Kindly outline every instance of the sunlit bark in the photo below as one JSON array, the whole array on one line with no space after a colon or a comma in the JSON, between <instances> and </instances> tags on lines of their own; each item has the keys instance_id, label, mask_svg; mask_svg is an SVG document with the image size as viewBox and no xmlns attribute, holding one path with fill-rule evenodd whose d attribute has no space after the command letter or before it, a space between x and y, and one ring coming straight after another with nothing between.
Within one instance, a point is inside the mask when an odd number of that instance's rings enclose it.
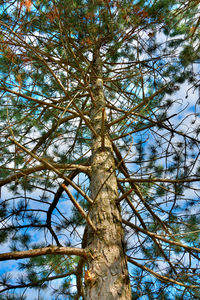
<instances>
[{"instance_id":1,"label":"sunlit bark","mask_svg":"<svg viewBox=\"0 0 200 300\"><path fill-rule=\"evenodd\" d=\"M92 250L93 258L88 260L88 270L85 276L85 300L104 299L108 300L121 299L127 300L131 299L131 293L130 284L127 267L127 263L124 248L124 237L122 224L122 220L119 207L117 204L118 194L117 181L115 171L115 165L112 146L106 126L106 117L103 115L105 106L105 101L103 91L103 82L101 78L96 78L93 88L93 92L95 101L90 115L93 126L98 135L93 138L92 154L91 177L90 191L93 202L89 214L90 218L97 228L97 233L92 232L88 227L87 242L87 246ZM94 66L97 76L99 66ZM102 118L105 119L105 124L102 123ZM102 126L106 127L102 132Z\"/></svg>"}]
</instances>

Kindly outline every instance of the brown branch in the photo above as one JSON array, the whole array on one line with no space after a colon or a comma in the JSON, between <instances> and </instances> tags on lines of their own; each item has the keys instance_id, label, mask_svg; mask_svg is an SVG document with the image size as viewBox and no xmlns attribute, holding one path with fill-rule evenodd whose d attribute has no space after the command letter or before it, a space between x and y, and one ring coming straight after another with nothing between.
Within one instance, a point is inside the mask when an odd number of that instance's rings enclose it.
<instances>
[{"instance_id":1,"label":"brown branch","mask_svg":"<svg viewBox=\"0 0 200 300\"><path fill-rule=\"evenodd\" d=\"M95 130L88 119L87 119L75 103L73 102L72 104L75 108L79 114L79 116L83 119L85 123L89 128L94 135L95 136L97 136L97 134Z\"/></svg>"},{"instance_id":2,"label":"brown branch","mask_svg":"<svg viewBox=\"0 0 200 300\"><path fill-rule=\"evenodd\" d=\"M195 26L192 28L192 32L191 39L195 36L194 35L200 24L200 17L199 17L197 22Z\"/></svg>"},{"instance_id":3,"label":"brown branch","mask_svg":"<svg viewBox=\"0 0 200 300\"><path fill-rule=\"evenodd\" d=\"M76 279L77 291L77 295L75 296L75 300L79 300L81 296L82 296L84 300L84 291L82 281L83 269L85 261L84 258L81 258L78 264L76 272Z\"/></svg>"},{"instance_id":4,"label":"brown branch","mask_svg":"<svg viewBox=\"0 0 200 300\"><path fill-rule=\"evenodd\" d=\"M134 191L139 198L142 202L146 209L149 211L153 218L157 220L160 224L164 230L165 232L169 234L169 231L167 227L163 221L157 216L151 208L150 206L145 199L142 194L138 185L134 183L132 183L132 188L133 186Z\"/></svg>"},{"instance_id":5,"label":"brown branch","mask_svg":"<svg viewBox=\"0 0 200 300\"><path fill-rule=\"evenodd\" d=\"M174 241L172 241L162 236L155 233L151 232L146 229L143 229L136 225L130 222L123 219L124 220L122 220L124 224L136 230L137 231L141 232L151 237L153 237L157 239L162 240L164 242L172 245L181 247L185 249L186 250L190 251L194 251L198 253L200 253L200 248L198 248L182 244L182 243ZM170 236L170 237L174 237L172 233Z\"/></svg>"},{"instance_id":6,"label":"brown branch","mask_svg":"<svg viewBox=\"0 0 200 300\"><path fill-rule=\"evenodd\" d=\"M64 189L62 188L64 187L60 186L59 187L57 191L51 204L50 205L48 210L47 213L46 225L49 230L54 238L56 242L57 246L61 246L60 242L59 241L57 236L53 230L51 224L51 218L53 211L56 207ZM70 180L73 180L74 176L75 178L78 173L79 175L79 170L74 170L76 171L71 172L70 176L69 174Z\"/></svg>"},{"instance_id":7,"label":"brown branch","mask_svg":"<svg viewBox=\"0 0 200 300\"><path fill-rule=\"evenodd\" d=\"M133 190L132 188L130 189L129 190L125 192L123 190L123 192L122 196L117 199L117 202L120 202L125 198L130 195Z\"/></svg>"},{"instance_id":8,"label":"brown branch","mask_svg":"<svg viewBox=\"0 0 200 300\"><path fill-rule=\"evenodd\" d=\"M129 262L135 265L143 270L148 272L158 279L162 282L168 282L182 286L188 288L200 288L200 286L194 285L187 285L183 283L173 279L159 274L155 272L149 268L144 265L139 264L139 263L132 259L133 258L128 257L128 262Z\"/></svg>"},{"instance_id":9,"label":"brown branch","mask_svg":"<svg viewBox=\"0 0 200 300\"><path fill-rule=\"evenodd\" d=\"M45 228L46 226L46 224L28 224L24 225L15 225L17 226L11 225L6 227L4 226L0 228L0 231L7 231L20 229L27 228Z\"/></svg>"},{"instance_id":10,"label":"brown branch","mask_svg":"<svg viewBox=\"0 0 200 300\"><path fill-rule=\"evenodd\" d=\"M102 108L102 115L101 130L101 148L104 149L105 145L105 135L104 131L105 123L105 108Z\"/></svg>"},{"instance_id":11,"label":"brown branch","mask_svg":"<svg viewBox=\"0 0 200 300\"><path fill-rule=\"evenodd\" d=\"M61 111L65 111L65 108L63 107L58 106L41 100L39 100L30 96L26 95L23 94L7 88L7 87L4 86L3 88L1 85L0 90L1 90L11 93L17 96L22 97L28 100L38 103L42 105L44 105L48 107L50 107L61 110ZM68 111L74 115L78 116L76 112L70 111Z\"/></svg>"},{"instance_id":12,"label":"brown branch","mask_svg":"<svg viewBox=\"0 0 200 300\"><path fill-rule=\"evenodd\" d=\"M50 276L39 280L38 281L34 281L30 283L18 285L13 285L2 283L0 284L4 285L3 284L7 286L7 287L1 290L0 289L0 293L4 292L8 290L20 288L25 288L30 287L37 286L46 282L58 279L64 278L68 276L70 276L76 273L74 272L76 271L73 271L69 272L62 274L54 276Z\"/></svg>"},{"instance_id":13,"label":"brown branch","mask_svg":"<svg viewBox=\"0 0 200 300\"><path fill-rule=\"evenodd\" d=\"M114 141L120 139L129 135L133 135L131 134L136 133L150 128L155 126L155 124L150 124L152 125L148 125L141 128L135 129L131 131L116 137L112 138L111 141Z\"/></svg>"},{"instance_id":14,"label":"brown branch","mask_svg":"<svg viewBox=\"0 0 200 300\"><path fill-rule=\"evenodd\" d=\"M159 178L155 178L151 177L147 178L133 178L129 177L131 178L118 178L117 180L120 182L133 182L137 183L142 182L146 182L150 183L157 182L172 183L178 183L195 182L200 181L200 176L199 178L181 179L175 179Z\"/></svg>"},{"instance_id":15,"label":"brown branch","mask_svg":"<svg viewBox=\"0 0 200 300\"><path fill-rule=\"evenodd\" d=\"M134 191L132 190L134 189L129 190L128 192L124 193L124 189L118 182L120 190L123 192L123 197L126 193L126 195L125 197L128 204L131 208L133 211L135 215L139 220L141 224L144 229L145 232L147 232L147 228L142 218L135 207L132 203L129 196L130 192ZM176 272L176 271L174 267L167 256L162 248L162 247L154 237L155 236L150 236L153 241L159 249L161 253L165 259L171 267L173 270L175 274ZM127 225L126 222L125 224Z\"/></svg>"},{"instance_id":16,"label":"brown branch","mask_svg":"<svg viewBox=\"0 0 200 300\"><path fill-rule=\"evenodd\" d=\"M38 171L45 170L50 170L52 169L48 166L43 164L31 168L25 169L23 169L8 177L4 179L0 180L0 187L6 184L16 180L20 178L28 175ZM52 163L52 166L57 169L66 170L79 170L79 171L87 174L90 167L76 164L56 164Z\"/></svg>"},{"instance_id":17,"label":"brown branch","mask_svg":"<svg viewBox=\"0 0 200 300\"><path fill-rule=\"evenodd\" d=\"M129 206L132 210L133 211L135 216L137 217L141 224L144 229L148 229L147 228L143 220L143 218L142 218L137 210L130 199L129 195L126 194L126 200ZM123 186L119 183L118 184L119 188L123 194L125 194Z\"/></svg>"},{"instance_id":18,"label":"brown branch","mask_svg":"<svg viewBox=\"0 0 200 300\"><path fill-rule=\"evenodd\" d=\"M190 139L195 142L198 143L200 142L199 140L180 131L178 131L172 128L167 126L168 125L163 124L163 122L168 120L177 115L178 114L174 114L166 119L155 121L145 116L138 113L133 112L132 110L131 109L132 113L135 116L148 121L152 124L150 126L150 124L141 129L139 127L138 131L137 129L113 139L111 140L113 141L117 139L121 138L136 132L149 128L156 126L159 126L169 131L173 134L175 133L184 137ZM129 114L129 111L125 111L121 109L117 108L113 105L107 104L106 106L112 109L114 109L125 114L127 118L127 114ZM113 124L111 123L108 125L110 126ZM141 105L143 103L142 101Z\"/></svg>"},{"instance_id":19,"label":"brown branch","mask_svg":"<svg viewBox=\"0 0 200 300\"><path fill-rule=\"evenodd\" d=\"M70 199L74 205L80 213L90 226L95 233L97 230L95 226L91 220L87 215L80 205L79 204L75 199L69 190L66 186L65 184L60 185L62 186L62 187L67 193Z\"/></svg>"},{"instance_id":20,"label":"brown branch","mask_svg":"<svg viewBox=\"0 0 200 300\"><path fill-rule=\"evenodd\" d=\"M1 253L0 256L0 261L11 260L15 260L27 258L35 257L43 255L75 255L87 258L89 257L89 253L87 250L78 248L66 247L51 246L47 247L22 251L17 251L5 253Z\"/></svg>"},{"instance_id":21,"label":"brown branch","mask_svg":"<svg viewBox=\"0 0 200 300\"><path fill-rule=\"evenodd\" d=\"M167 232L165 233L169 233L168 229L164 223L153 211L150 206L144 198L140 190L138 185L136 183L132 182L130 182L130 184L133 189L133 190L139 198L147 210L149 211L153 218L157 220L165 231ZM121 162L119 170L123 173L126 178L130 178L130 176L128 172L127 168L122 158L121 154L116 145L112 142L113 149L116 155L118 160L122 161Z\"/></svg>"},{"instance_id":22,"label":"brown branch","mask_svg":"<svg viewBox=\"0 0 200 300\"><path fill-rule=\"evenodd\" d=\"M55 132L58 126L58 122L55 123L57 124L53 124L51 128L43 135L41 137L37 143L32 150L32 153L36 153L37 149L49 138L52 133L56 133ZM72 119L76 118L76 115L71 115L73 116L64 117L63 119L59 120L59 125L71 120Z\"/></svg>"},{"instance_id":23,"label":"brown branch","mask_svg":"<svg viewBox=\"0 0 200 300\"><path fill-rule=\"evenodd\" d=\"M44 159L39 157L35 154L30 151L19 143L14 139L10 137L9 136L10 141L11 141L22 149L26 152L31 156L42 163L51 170L53 171L72 186L74 188L90 203L93 203L93 200L86 195L77 185L62 173L56 168L51 163Z\"/></svg>"},{"instance_id":24,"label":"brown branch","mask_svg":"<svg viewBox=\"0 0 200 300\"><path fill-rule=\"evenodd\" d=\"M167 126L168 125L163 124L163 121L169 120L171 118L176 115L178 114L175 114L171 116L170 117L163 120L161 120L155 121L145 116L138 113L133 113L133 115L137 116L150 122L156 126L160 126L160 127L165 129L169 131L173 134L175 134L175 133L184 137L185 138L191 139L193 141L198 143L200 142L199 140L180 131L178 131L172 128Z\"/></svg>"},{"instance_id":25,"label":"brown branch","mask_svg":"<svg viewBox=\"0 0 200 300\"><path fill-rule=\"evenodd\" d=\"M129 177L128 171L125 164L123 159L122 158L121 154L118 149L114 143L112 143L113 147L114 150L118 158L119 159L120 159L120 168L124 174L124 175ZM139 220L144 229L147 230L147 228L142 218L132 203L130 199L128 194L130 193L130 190L129 192L126 196L127 202L132 209ZM175 269L165 253L162 248L162 247L154 237L151 237L153 241L159 249L165 259L171 267L175 274L176 274L176 269ZM149 210L152 215L155 216L158 221L160 221L162 227L168 232L168 230L165 225L154 213L150 208L151 207L147 207L147 203L144 203L145 207ZM137 186L133 183L131 193L133 191L138 195L141 200L143 200L144 199L140 191ZM123 193L124 195L123 187L119 184L120 189Z\"/></svg>"},{"instance_id":26,"label":"brown branch","mask_svg":"<svg viewBox=\"0 0 200 300\"><path fill-rule=\"evenodd\" d=\"M151 100L165 89L166 89L166 86L163 87L157 91L152 95L150 97L146 98L140 103L134 107L130 110L126 112L123 116L118 119L115 120L109 123L109 127L123 120L133 113L136 110L141 107L145 105Z\"/></svg>"}]
</instances>

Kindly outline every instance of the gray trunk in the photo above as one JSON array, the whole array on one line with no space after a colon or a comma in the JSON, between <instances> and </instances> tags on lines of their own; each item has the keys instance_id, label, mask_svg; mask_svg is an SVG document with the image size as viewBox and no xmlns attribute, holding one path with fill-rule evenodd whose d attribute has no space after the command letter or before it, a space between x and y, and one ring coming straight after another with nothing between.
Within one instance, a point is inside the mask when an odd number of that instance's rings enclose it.
<instances>
[{"instance_id":1,"label":"gray trunk","mask_svg":"<svg viewBox=\"0 0 200 300\"><path fill-rule=\"evenodd\" d=\"M91 219L97 229L97 234L88 227L87 240L87 246L94 251L93 259L88 262L88 270L85 275L85 300L131 300L131 294L130 283L128 274L126 257L124 249L124 237L120 209L117 204L118 194L117 182L115 170L115 165L112 146L109 137L108 132L106 132L106 121L105 124L105 136L104 143L102 143L102 111L105 107L105 100L103 92L103 87L102 80L99 76L98 65L96 69L97 76L94 80L93 91L94 101L90 116L93 126L98 135L93 137L92 156L92 170L90 190L91 192L91 198L95 201L89 213Z\"/></svg>"}]
</instances>

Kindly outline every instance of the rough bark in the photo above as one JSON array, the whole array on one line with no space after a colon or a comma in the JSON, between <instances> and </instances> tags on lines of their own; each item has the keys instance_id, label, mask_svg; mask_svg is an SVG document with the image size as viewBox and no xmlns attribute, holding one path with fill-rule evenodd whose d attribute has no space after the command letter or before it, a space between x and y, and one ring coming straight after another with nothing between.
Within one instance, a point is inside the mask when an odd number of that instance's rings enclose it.
<instances>
[{"instance_id":1,"label":"rough bark","mask_svg":"<svg viewBox=\"0 0 200 300\"><path fill-rule=\"evenodd\" d=\"M87 231L87 245L92 251L93 258L88 261L87 270L85 274L85 299L88 300L127 300L131 299L131 294L130 283L128 274L126 257L124 249L124 237L120 209L117 204L118 194L117 181L115 171L115 165L112 146L106 126L106 116L103 117L105 124L102 124L102 118L105 108L105 100L103 92L103 84L99 70L99 61L96 57L94 60L94 73L96 77L92 88L94 101L90 116L92 124L98 135L93 137L91 174L91 182L90 186L91 196L94 202L90 209L89 216L97 229L97 233L92 232L90 227ZM104 127L104 135L102 132L102 127Z\"/></svg>"}]
</instances>

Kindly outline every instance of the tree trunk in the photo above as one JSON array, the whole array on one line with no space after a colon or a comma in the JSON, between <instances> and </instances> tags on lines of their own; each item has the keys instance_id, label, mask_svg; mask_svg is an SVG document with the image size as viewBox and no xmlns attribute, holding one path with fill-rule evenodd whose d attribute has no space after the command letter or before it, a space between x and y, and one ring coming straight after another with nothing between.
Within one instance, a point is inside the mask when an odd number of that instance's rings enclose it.
<instances>
[{"instance_id":1,"label":"tree trunk","mask_svg":"<svg viewBox=\"0 0 200 300\"><path fill-rule=\"evenodd\" d=\"M91 228L88 228L87 239L87 247L92 248L93 258L88 263L88 270L85 274L85 300L131 300L131 291L126 258L124 247L124 235L119 205L117 205L118 194L117 181L115 171L115 165L112 146L106 126L106 115L105 118L105 135L102 131L102 117L105 107L105 100L103 92L103 82L100 76L99 67L100 60L94 59L94 73L96 76L92 89L94 100L90 115L93 127L98 135L93 137L92 154L92 171L90 189L91 193L91 197L94 201L89 213L91 219L97 229L97 233L94 233ZM104 135L104 142L102 140Z\"/></svg>"}]
</instances>

